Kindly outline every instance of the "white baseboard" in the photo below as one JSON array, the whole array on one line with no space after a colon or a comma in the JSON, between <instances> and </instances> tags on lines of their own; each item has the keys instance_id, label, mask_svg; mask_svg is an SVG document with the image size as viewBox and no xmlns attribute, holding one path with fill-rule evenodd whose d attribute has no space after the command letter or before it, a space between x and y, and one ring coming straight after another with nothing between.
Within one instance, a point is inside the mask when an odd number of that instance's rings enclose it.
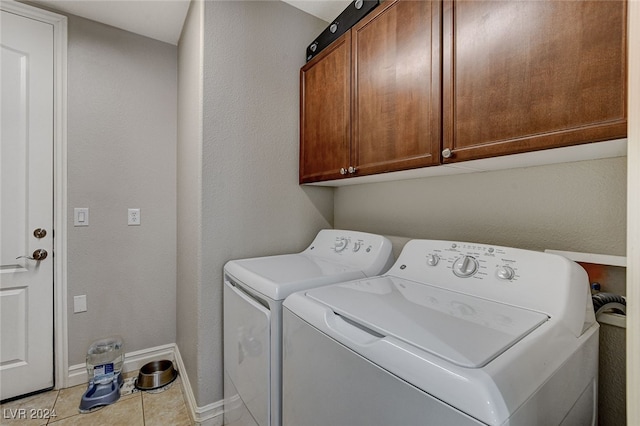
<instances>
[{"instance_id":1,"label":"white baseboard","mask_svg":"<svg viewBox=\"0 0 640 426\"><path fill-rule=\"evenodd\" d=\"M125 360L123 368L124 373L138 370L145 364L149 362L161 360L170 360L174 362L181 377L182 389L187 405L188 410L192 420L198 426L222 426L223 422L223 400L201 407L197 406L195 397L187 374L186 369L178 348L176 344L169 344L128 353L125 354ZM88 383L88 376L86 368L86 364L77 364L69 367L67 381L67 387L69 387Z\"/></svg>"},{"instance_id":2,"label":"white baseboard","mask_svg":"<svg viewBox=\"0 0 640 426\"><path fill-rule=\"evenodd\" d=\"M198 407L195 398L186 370L177 345L175 345L175 360L181 379L183 394L188 406L187 408L194 423L199 426L222 426L223 422L223 400L212 403L202 407Z\"/></svg>"}]
</instances>

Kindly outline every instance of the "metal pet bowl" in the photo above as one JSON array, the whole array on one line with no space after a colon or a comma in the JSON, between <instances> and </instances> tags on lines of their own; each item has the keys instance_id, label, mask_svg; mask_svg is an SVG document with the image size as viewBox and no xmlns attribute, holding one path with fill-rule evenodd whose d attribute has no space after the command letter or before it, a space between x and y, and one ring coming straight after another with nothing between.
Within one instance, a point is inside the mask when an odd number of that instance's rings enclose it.
<instances>
[{"instance_id":1,"label":"metal pet bowl","mask_svg":"<svg viewBox=\"0 0 640 426\"><path fill-rule=\"evenodd\" d=\"M177 378L178 373L171 361L167 360L160 360L147 363L140 369L135 387L141 390L152 390L161 388L173 382Z\"/></svg>"}]
</instances>

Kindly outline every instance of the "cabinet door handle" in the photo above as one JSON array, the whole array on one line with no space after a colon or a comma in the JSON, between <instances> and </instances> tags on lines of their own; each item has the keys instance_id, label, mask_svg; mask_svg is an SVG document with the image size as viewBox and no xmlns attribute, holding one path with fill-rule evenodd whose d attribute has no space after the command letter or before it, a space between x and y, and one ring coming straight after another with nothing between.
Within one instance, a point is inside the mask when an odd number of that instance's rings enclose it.
<instances>
[{"instance_id":1,"label":"cabinet door handle","mask_svg":"<svg viewBox=\"0 0 640 426\"><path fill-rule=\"evenodd\" d=\"M347 169L343 168L340 169L340 174L342 175L346 175L347 173Z\"/></svg>"},{"instance_id":2,"label":"cabinet door handle","mask_svg":"<svg viewBox=\"0 0 640 426\"><path fill-rule=\"evenodd\" d=\"M348 172L351 174L356 173L357 169L356 167L350 166L348 168Z\"/></svg>"},{"instance_id":3,"label":"cabinet door handle","mask_svg":"<svg viewBox=\"0 0 640 426\"><path fill-rule=\"evenodd\" d=\"M448 148L447 148L443 150L442 153L443 158L451 158L453 156L453 152Z\"/></svg>"}]
</instances>

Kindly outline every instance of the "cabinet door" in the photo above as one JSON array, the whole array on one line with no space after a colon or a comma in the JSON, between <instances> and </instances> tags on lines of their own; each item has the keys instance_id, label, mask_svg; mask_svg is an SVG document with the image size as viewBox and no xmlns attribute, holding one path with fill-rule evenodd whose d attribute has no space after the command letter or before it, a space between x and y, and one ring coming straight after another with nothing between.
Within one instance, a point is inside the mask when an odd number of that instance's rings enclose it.
<instances>
[{"instance_id":1,"label":"cabinet door","mask_svg":"<svg viewBox=\"0 0 640 426\"><path fill-rule=\"evenodd\" d=\"M398 0L383 3L373 12L352 28L353 85L353 136L352 165L357 166L357 175L363 175L421 167L439 163L441 110L440 71L440 1L424 1Z\"/></svg>"},{"instance_id":2,"label":"cabinet door","mask_svg":"<svg viewBox=\"0 0 640 426\"><path fill-rule=\"evenodd\" d=\"M299 183L307 183L344 177L340 173L341 168L347 169L349 165L350 147L350 97L351 35L348 31L302 68L300 73L301 101L300 169Z\"/></svg>"},{"instance_id":3,"label":"cabinet door","mask_svg":"<svg viewBox=\"0 0 640 426\"><path fill-rule=\"evenodd\" d=\"M454 153L446 162L480 158L626 137L626 2L616 1L445 1L443 15L443 145Z\"/></svg>"}]
</instances>

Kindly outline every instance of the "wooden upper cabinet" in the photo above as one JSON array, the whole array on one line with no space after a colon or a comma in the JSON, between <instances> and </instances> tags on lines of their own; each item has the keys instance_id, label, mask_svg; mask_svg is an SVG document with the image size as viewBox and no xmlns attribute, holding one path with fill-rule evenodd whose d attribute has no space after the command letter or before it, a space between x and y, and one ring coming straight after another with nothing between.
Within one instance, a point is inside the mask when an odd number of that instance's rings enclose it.
<instances>
[{"instance_id":1,"label":"wooden upper cabinet","mask_svg":"<svg viewBox=\"0 0 640 426\"><path fill-rule=\"evenodd\" d=\"M444 1L443 12L443 148L452 150L452 157L444 162L466 160L626 137L627 112L626 105L626 2L616 1Z\"/></svg>"},{"instance_id":2,"label":"wooden upper cabinet","mask_svg":"<svg viewBox=\"0 0 640 426\"><path fill-rule=\"evenodd\" d=\"M301 69L300 184L403 170L451 162L469 160L623 138L627 135L626 85L627 81L626 1L565 1L549 0L527 1L440 1L386 0Z\"/></svg>"},{"instance_id":3,"label":"wooden upper cabinet","mask_svg":"<svg viewBox=\"0 0 640 426\"><path fill-rule=\"evenodd\" d=\"M352 28L352 109L352 152L350 165L356 168L356 175L362 175L427 166L439 163L441 110L440 73L440 33L441 3L437 1L398 1L385 1L375 10Z\"/></svg>"},{"instance_id":4,"label":"wooden upper cabinet","mask_svg":"<svg viewBox=\"0 0 640 426\"><path fill-rule=\"evenodd\" d=\"M440 38L441 2L433 1L387 0L301 69L300 183L306 183L421 167L439 163L441 118L441 79Z\"/></svg>"},{"instance_id":5,"label":"wooden upper cabinet","mask_svg":"<svg viewBox=\"0 0 640 426\"><path fill-rule=\"evenodd\" d=\"M350 161L351 128L350 124L351 92L351 33L347 32L303 67L300 72L301 95L300 100L300 158L299 183L306 183L341 178L340 168L348 168Z\"/></svg>"}]
</instances>

